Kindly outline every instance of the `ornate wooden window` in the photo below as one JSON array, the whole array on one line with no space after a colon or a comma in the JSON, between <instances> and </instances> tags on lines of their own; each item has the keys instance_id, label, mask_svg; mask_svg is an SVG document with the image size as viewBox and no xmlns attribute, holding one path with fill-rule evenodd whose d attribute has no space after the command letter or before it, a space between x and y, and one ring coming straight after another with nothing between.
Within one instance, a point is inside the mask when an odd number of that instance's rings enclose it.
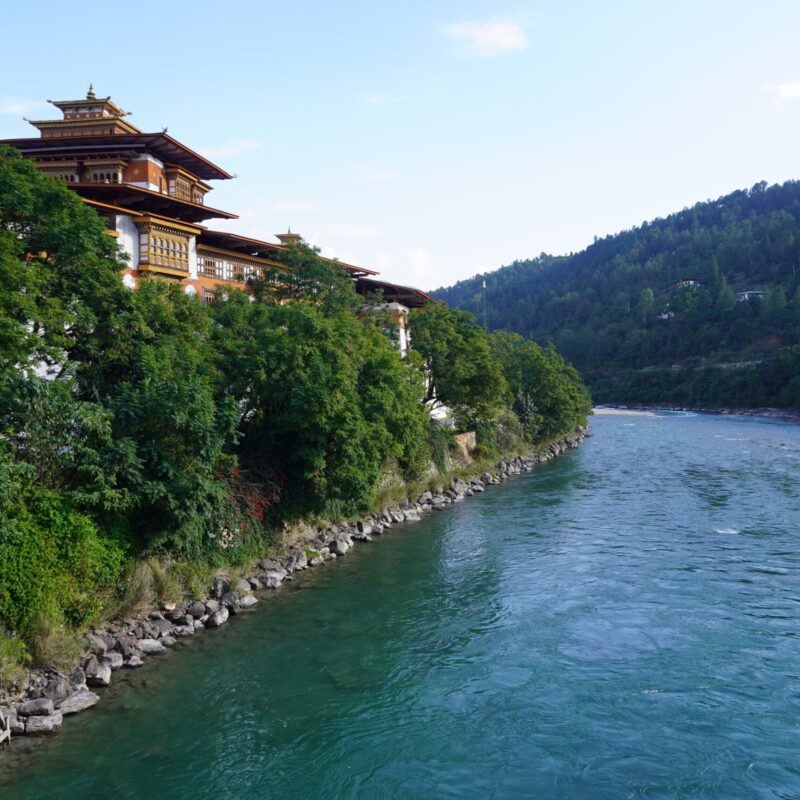
<instances>
[{"instance_id":1,"label":"ornate wooden window","mask_svg":"<svg viewBox=\"0 0 800 800\"><path fill-rule=\"evenodd\" d=\"M261 259L249 258L225 251L215 249L207 250L202 247L198 247L198 275L234 282L243 283L252 279L259 279L264 277L264 265L269 263Z\"/></svg>"},{"instance_id":2,"label":"ornate wooden window","mask_svg":"<svg viewBox=\"0 0 800 800\"><path fill-rule=\"evenodd\" d=\"M168 224L154 221L150 218L142 220L136 220L135 224L139 230L139 261L141 266L150 267L161 267L187 273L189 272L189 262L190 240L194 232L190 229L183 230L177 226L174 227Z\"/></svg>"}]
</instances>

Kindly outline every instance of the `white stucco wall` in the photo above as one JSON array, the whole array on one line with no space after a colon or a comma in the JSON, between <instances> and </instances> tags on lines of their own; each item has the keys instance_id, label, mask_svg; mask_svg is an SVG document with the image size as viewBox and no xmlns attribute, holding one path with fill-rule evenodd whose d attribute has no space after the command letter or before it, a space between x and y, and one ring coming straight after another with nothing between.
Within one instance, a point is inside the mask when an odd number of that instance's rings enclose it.
<instances>
[{"instance_id":1,"label":"white stucco wall","mask_svg":"<svg viewBox=\"0 0 800 800\"><path fill-rule=\"evenodd\" d=\"M196 237L192 235L189 240L188 261L189 271L191 278L198 278L198 273L197 254Z\"/></svg>"},{"instance_id":2,"label":"white stucco wall","mask_svg":"<svg viewBox=\"0 0 800 800\"><path fill-rule=\"evenodd\" d=\"M134 224L131 217L124 215L116 215L116 230L119 235L117 239L117 243L121 250L129 256L128 266L132 269L137 269L139 262L139 234L138 230Z\"/></svg>"}]
</instances>

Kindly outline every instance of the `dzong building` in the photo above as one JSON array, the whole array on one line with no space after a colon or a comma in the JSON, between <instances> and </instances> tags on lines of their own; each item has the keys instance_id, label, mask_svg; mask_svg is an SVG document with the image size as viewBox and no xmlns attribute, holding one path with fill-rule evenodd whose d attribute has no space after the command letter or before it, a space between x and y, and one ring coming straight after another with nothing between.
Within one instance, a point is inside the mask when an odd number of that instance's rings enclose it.
<instances>
[{"instance_id":1,"label":"dzong building","mask_svg":"<svg viewBox=\"0 0 800 800\"><path fill-rule=\"evenodd\" d=\"M286 246L301 240L299 235L290 233L276 235L280 243L271 243L207 227L208 221L236 219L237 215L214 207L207 201L214 181L231 180L234 176L163 131L152 133L143 132L128 120L129 114L107 97L97 97L91 86L84 99L49 101L63 114L61 119L29 121L40 133L36 137L0 140L35 161L39 169L62 180L108 221L109 232L129 259L121 280L132 290L144 275L181 282L186 293L208 303L221 285L247 289L248 283L262 276L266 267L280 266L275 259ZM407 310L423 306L430 298L423 291L379 280L373 270L336 262L351 275L358 293L366 295L380 289L400 326L401 349L405 350Z\"/></svg>"}]
</instances>

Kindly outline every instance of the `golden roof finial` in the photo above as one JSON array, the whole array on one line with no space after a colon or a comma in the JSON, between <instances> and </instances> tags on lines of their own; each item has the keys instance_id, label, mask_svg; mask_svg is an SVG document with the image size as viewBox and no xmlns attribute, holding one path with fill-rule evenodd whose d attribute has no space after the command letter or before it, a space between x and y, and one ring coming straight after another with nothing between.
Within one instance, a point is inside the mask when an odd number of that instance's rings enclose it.
<instances>
[{"instance_id":1,"label":"golden roof finial","mask_svg":"<svg viewBox=\"0 0 800 800\"><path fill-rule=\"evenodd\" d=\"M86 97L87 100L92 100L96 99L95 93L93 89L93 85L91 82Z\"/></svg>"}]
</instances>

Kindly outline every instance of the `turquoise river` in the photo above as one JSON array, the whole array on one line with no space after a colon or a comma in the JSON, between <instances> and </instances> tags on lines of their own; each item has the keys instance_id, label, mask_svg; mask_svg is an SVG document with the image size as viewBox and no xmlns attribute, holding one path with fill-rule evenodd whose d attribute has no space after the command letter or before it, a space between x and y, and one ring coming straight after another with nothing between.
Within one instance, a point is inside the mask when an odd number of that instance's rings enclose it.
<instances>
[{"instance_id":1,"label":"turquoise river","mask_svg":"<svg viewBox=\"0 0 800 800\"><path fill-rule=\"evenodd\" d=\"M33 745L21 741L0 757L0 797L11 800L172 799L459 798L799 798L800 781L800 426L751 418L680 414L596 416L584 446L532 472L417 523L401 526L264 598L255 612L202 636L117 679L97 708L66 721L59 735Z\"/></svg>"}]
</instances>

